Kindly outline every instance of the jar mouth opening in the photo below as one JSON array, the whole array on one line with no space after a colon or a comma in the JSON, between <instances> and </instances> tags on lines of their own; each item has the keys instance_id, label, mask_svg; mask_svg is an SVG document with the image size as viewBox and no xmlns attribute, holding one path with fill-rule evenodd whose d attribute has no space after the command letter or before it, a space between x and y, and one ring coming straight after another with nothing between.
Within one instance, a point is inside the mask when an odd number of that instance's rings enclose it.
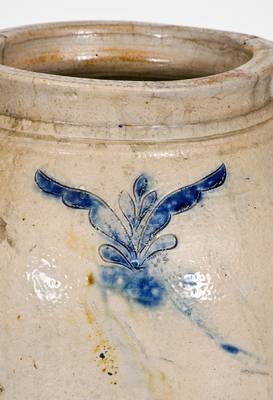
<instances>
[{"instance_id":1,"label":"jar mouth opening","mask_svg":"<svg viewBox=\"0 0 273 400\"><path fill-rule=\"evenodd\" d=\"M100 23L96 25L88 23L70 23L44 25L22 28L8 33L2 58L2 65L32 72L76 78L83 78L100 80L141 81L175 81L199 78L211 76L232 70L246 63L252 58L253 54L251 50L243 46L237 41L221 32L215 32L212 36L211 31L176 27L128 23L119 24L109 23Z\"/></svg>"}]
</instances>

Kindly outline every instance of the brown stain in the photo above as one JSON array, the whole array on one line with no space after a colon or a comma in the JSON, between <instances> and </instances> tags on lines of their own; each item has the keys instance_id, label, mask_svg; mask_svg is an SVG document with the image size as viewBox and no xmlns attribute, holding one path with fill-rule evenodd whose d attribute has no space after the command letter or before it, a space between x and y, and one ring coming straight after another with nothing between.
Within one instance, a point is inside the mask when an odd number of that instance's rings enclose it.
<instances>
[{"instance_id":1,"label":"brown stain","mask_svg":"<svg viewBox=\"0 0 273 400\"><path fill-rule=\"evenodd\" d=\"M148 370L144 371L146 372L146 377L148 385L150 391L153 392L154 390L154 377L152 373Z\"/></svg>"},{"instance_id":2,"label":"brown stain","mask_svg":"<svg viewBox=\"0 0 273 400\"><path fill-rule=\"evenodd\" d=\"M21 315L19 313L16 318L18 320L22 319L21 318Z\"/></svg>"},{"instance_id":3,"label":"brown stain","mask_svg":"<svg viewBox=\"0 0 273 400\"><path fill-rule=\"evenodd\" d=\"M148 385L149 390L153 396L154 400L167 400L165 399L171 400L173 397L173 392L171 384L168 382L167 377L164 371L160 370L157 370L154 372L145 367L143 367L146 376L146 380Z\"/></svg>"},{"instance_id":4,"label":"brown stain","mask_svg":"<svg viewBox=\"0 0 273 400\"><path fill-rule=\"evenodd\" d=\"M115 352L115 348L105 336L101 328L97 326L96 331L96 343L93 349L94 355L95 353L97 363L99 367L103 373L108 375L111 379L110 384L115 382L115 378L118 373L118 369L115 364L116 359Z\"/></svg>"},{"instance_id":5,"label":"brown stain","mask_svg":"<svg viewBox=\"0 0 273 400\"><path fill-rule=\"evenodd\" d=\"M169 61L169 58L164 59L162 53L149 50L127 48L111 47L105 47L96 49L95 55L91 55L89 59L80 62L80 65L86 65L96 63L103 61L116 61L118 60L124 62L147 62L151 63L151 58L154 62L163 61ZM78 60L71 58L67 58L63 52L55 50L54 52L50 52L31 57L25 59L20 62L20 67L32 67L46 65L54 63L55 64L62 62L79 62Z\"/></svg>"},{"instance_id":6,"label":"brown stain","mask_svg":"<svg viewBox=\"0 0 273 400\"><path fill-rule=\"evenodd\" d=\"M88 286L92 286L95 282L95 278L93 273L89 273L87 276L87 284Z\"/></svg>"},{"instance_id":7,"label":"brown stain","mask_svg":"<svg viewBox=\"0 0 273 400\"><path fill-rule=\"evenodd\" d=\"M95 263L99 263L99 261L97 253L97 247L88 241L84 241L86 240L84 238L73 231L70 231L68 235L66 241L67 246L82 257L83 257Z\"/></svg>"},{"instance_id":8,"label":"brown stain","mask_svg":"<svg viewBox=\"0 0 273 400\"><path fill-rule=\"evenodd\" d=\"M16 243L14 239L13 240L10 236L7 236L6 240L7 238L7 243L8 243L10 247L14 248L16 245Z\"/></svg>"},{"instance_id":9,"label":"brown stain","mask_svg":"<svg viewBox=\"0 0 273 400\"><path fill-rule=\"evenodd\" d=\"M57 50L50 52L46 52L31 57L27 57L22 61L20 63L20 68L23 68L38 72L56 73L58 74L70 76L89 76L87 74L92 70L101 70L107 64L112 63L113 65L119 63L134 63L152 65L160 63L169 64L170 58L161 53L149 50L126 48L112 47L95 49L94 53L90 55L88 59L80 60L75 56L69 56L69 57L62 52ZM19 67L16 63L15 67Z\"/></svg>"},{"instance_id":10,"label":"brown stain","mask_svg":"<svg viewBox=\"0 0 273 400\"><path fill-rule=\"evenodd\" d=\"M6 230L7 224L5 220L1 217L0 218L0 242L1 242L6 239Z\"/></svg>"},{"instance_id":11,"label":"brown stain","mask_svg":"<svg viewBox=\"0 0 273 400\"><path fill-rule=\"evenodd\" d=\"M64 54L60 51L54 51L56 52L40 54L36 56L22 60L20 63L20 67L26 67L24 68L30 67L34 67L38 65L40 66L45 64L52 63L58 63L64 60Z\"/></svg>"},{"instance_id":12,"label":"brown stain","mask_svg":"<svg viewBox=\"0 0 273 400\"><path fill-rule=\"evenodd\" d=\"M159 374L159 378L161 382L165 382L166 380L166 375L163 371L159 370L158 372Z\"/></svg>"},{"instance_id":13,"label":"brown stain","mask_svg":"<svg viewBox=\"0 0 273 400\"><path fill-rule=\"evenodd\" d=\"M87 305L84 306L85 312L85 313L88 324L92 325L95 320L95 316L94 315L91 311L87 306Z\"/></svg>"},{"instance_id":14,"label":"brown stain","mask_svg":"<svg viewBox=\"0 0 273 400\"><path fill-rule=\"evenodd\" d=\"M151 58L153 63L164 60L165 61L169 61L169 59L163 59L163 55L158 52L154 52L146 50L135 49L127 48L110 47L106 48L100 48L96 50L96 56L86 60L81 65L86 65L96 63L98 63L102 61L113 62L119 61L124 62L135 62L133 63L140 62L147 62L151 63Z\"/></svg>"},{"instance_id":15,"label":"brown stain","mask_svg":"<svg viewBox=\"0 0 273 400\"><path fill-rule=\"evenodd\" d=\"M0 243L6 239L10 247L14 248L15 246L15 242L7 233L7 223L1 216L0 218Z\"/></svg>"},{"instance_id":16,"label":"brown stain","mask_svg":"<svg viewBox=\"0 0 273 400\"><path fill-rule=\"evenodd\" d=\"M91 350L95 361L98 367L104 375L105 374L109 379L109 383L114 385L118 384L116 378L118 374L118 368L116 365L116 359L115 348L107 338L105 334L99 324L94 314L85 302L84 307L85 314L88 324L92 326L92 331L90 336L95 342Z\"/></svg>"}]
</instances>

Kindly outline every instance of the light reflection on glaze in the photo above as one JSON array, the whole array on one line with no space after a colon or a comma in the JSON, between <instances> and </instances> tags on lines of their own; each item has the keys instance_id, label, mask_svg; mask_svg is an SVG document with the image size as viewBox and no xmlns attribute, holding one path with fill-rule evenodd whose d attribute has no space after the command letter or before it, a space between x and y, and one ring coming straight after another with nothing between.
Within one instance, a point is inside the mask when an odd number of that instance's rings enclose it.
<instances>
[{"instance_id":1,"label":"light reflection on glaze","mask_svg":"<svg viewBox=\"0 0 273 400\"><path fill-rule=\"evenodd\" d=\"M61 301L62 297L62 290L63 290L61 282L49 276L44 272L34 269L31 274L31 279L33 283L33 287L35 292L37 296L40 300L44 301L44 300L55 303L56 302Z\"/></svg>"},{"instance_id":2,"label":"light reflection on glaze","mask_svg":"<svg viewBox=\"0 0 273 400\"><path fill-rule=\"evenodd\" d=\"M207 273L199 272L192 273L187 273L182 276L177 276L177 280L176 285L180 288L182 296L188 299L195 299L199 301L212 301L218 299L217 293L213 283L211 274ZM174 283L172 285L174 288Z\"/></svg>"},{"instance_id":3,"label":"light reflection on glaze","mask_svg":"<svg viewBox=\"0 0 273 400\"><path fill-rule=\"evenodd\" d=\"M33 297L33 295L36 295L37 299L44 303L50 303L54 304L59 303L65 303L70 297L69 293L72 289L72 286L69 285L68 279L68 275L63 273L57 266L55 258L51 257L50 254L39 256L31 256L28 261L26 276L27 280L31 283L33 291L29 295L29 297Z\"/></svg>"}]
</instances>

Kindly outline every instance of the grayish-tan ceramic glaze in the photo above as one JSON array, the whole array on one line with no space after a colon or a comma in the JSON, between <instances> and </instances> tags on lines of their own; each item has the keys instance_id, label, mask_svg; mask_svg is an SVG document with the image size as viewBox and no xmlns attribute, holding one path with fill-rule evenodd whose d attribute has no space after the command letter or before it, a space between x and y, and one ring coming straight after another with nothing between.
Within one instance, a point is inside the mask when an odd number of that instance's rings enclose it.
<instances>
[{"instance_id":1,"label":"grayish-tan ceramic glaze","mask_svg":"<svg viewBox=\"0 0 273 400\"><path fill-rule=\"evenodd\" d=\"M130 400L269 400L273 399L272 289L272 171L273 105L272 100L273 44L253 36L184 27L112 22L83 22L32 26L0 32L0 269L0 306L1 314L0 349L0 400L60 400L111 399ZM107 264L99 256L99 246L110 241L90 224L87 210L68 207L56 196L46 195L33 178L39 169L63 185L91 192L106 201L122 220L118 199L122 191L132 192L133 183L143 173L151 179L151 190L156 190L161 198L210 174L224 163L227 179L218 187L202 194L202 199L188 211L173 216L163 233L177 236L177 246L153 260L148 273L164 285L164 301L152 308L123 291L105 287L101 274ZM124 267L111 265L119 271Z\"/></svg>"}]
</instances>

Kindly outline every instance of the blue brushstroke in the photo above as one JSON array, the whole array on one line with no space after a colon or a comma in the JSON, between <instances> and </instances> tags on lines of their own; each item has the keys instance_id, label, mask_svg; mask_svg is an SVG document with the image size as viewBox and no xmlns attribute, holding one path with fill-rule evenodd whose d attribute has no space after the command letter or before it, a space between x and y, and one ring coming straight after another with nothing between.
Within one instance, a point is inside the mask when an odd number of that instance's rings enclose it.
<instances>
[{"instance_id":1,"label":"blue brushstroke","mask_svg":"<svg viewBox=\"0 0 273 400\"><path fill-rule=\"evenodd\" d=\"M175 235L171 234L167 234L161 236L157 238L148 245L142 253L142 255L141 264L142 264L148 260L153 257L157 254L161 252L170 250L176 247L177 245L177 239Z\"/></svg>"},{"instance_id":2,"label":"blue brushstroke","mask_svg":"<svg viewBox=\"0 0 273 400\"><path fill-rule=\"evenodd\" d=\"M133 230L136 224L136 207L134 202L132 198L128 192L123 191L120 193L119 200L119 206L122 213L126 219L129 225L130 229L130 234L132 237Z\"/></svg>"},{"instance_id":3,"label":"blue brushstroke","mask_svg":"<svg viewBox=\"0 0 273 400\"><path fill-rule=\"evenodd\" d=\"M225 344L225 343L220 345L223 350L233 355L236 355L240 353L241 351L238 347L231 344Z\"/></svg>"},{"instance_id":4,"label":"blue brushstroke","mask_svg":"<svg viewBox=\"0 0 273 400\"><path fill-rule=\"evenodd\" d=\"M188 290L193 290L198 285L193 272L188 272L177 279L177 275L174 279L172 278L166 279L166 286L170 300L172 301L174 305L182 314L186 318L196 327L204 333L209 339L213 341L218 348L235 357L242 362L249 362L251 359L259 361L254 355L240 347L226 340L226 338L221 335L218 330L213 327L208 323L208 319L204 312L204 306L194 297L190 297Z\"/></svg>"},{"instance_id":5,"label":"blue brushstroke","mask_svg":"<svg viewBox=\"0 0 273 400\"><path fill-rule=\"evenodd\" d=\"M152 191L145 196L142 201L140 213L140 217L141 219L151 210L155 203L157 199L157 193L156 191Z\"/></svg>"},{"instance_id":6,"label":"blue brushstroke","mask_svg":"<svg viewBox=\"0 0 273 400\"><path fill-rule=\"evenodd\" d=\"M133 271L134 267L134 266L117 248L111 245L106 244L102 245L101 245L99 249L99 253L103 261L121 265Z\"/></svg>"},{"instance_id":7,"label":"blue brushstroke","mask_svg":"<svg viewBox=\"0 0 273 400\"><path fill-rule=\"evenodd\" d=\"M237 356L237 355L241 354L248 357L254 357L250 353L232 344L223 342L223 337L216 331L210 327L208 327L204 320L198 316L194 312L194 302L189 299L187 300L185 299L182 306L179 306L179 309L183 314L186 317L206 335L210 339L222 350L233 356ZM178 306L177 304L174 305Z\"/></svg>"},{"instance_id":8,"label":"blue brushstroke","mask_svg":"<svg viewBox=\"0 0 273 400\"><path fill-rule=\"evenodd\" d=\"M168 225L172 216L189 210L200 201L202 193L216 188L220 186L224 183L226 176L226 169L223 163L217 170L201 180L191 185L179 189L164 197L154 209L150 215L144 228L141 236L140 245L141 250L147 245L153 237Z\"/></svg>"},{"instance_id":9,"label":"blue brushstroke","mask_svg":"<svg viewBox=\"0 0 273 400\"><path fill-rule=\"evenodd\" d=\"M158 279L148 274L145 270L140 273L130 272L122 268L110 267L104 267L101 276L104 287L111 289L121 294L130 300L149 308L154 308L162 304L165 298L166 291L162 282Z\"/></svg>"},{"instance_id":10,"label":"blue brushstroke","mask_svg":"<svg viewBox=\"0 0 273 400\"><path fill-rule=\"evenodd\" d=\"M146 175L140 175L136 180L134 184L133 191L135 199L137 203L141 203L140 202L143 196L147 193L148 189L149 182L148 177L144 176Z\"/></svg>"},{"instance_id":11,"label":"blue brushstroke","mask_svg":"<svg viewBox=\"0 0 273 400\"><path fill-rule=\"evenodd\" d=\"M60 198L65 205L72 208L89 210L89 219L91 224L95 229L109 238L119 246L124 247L135 256L134 246L133 245L126 229L119 218L104 200L92 193L79 189L75 189L59 183L45 174L40 170L38 170L35 175L35 181L36 183L42 191L57 198Z\"/></svg>"},{"instance_id":12,"label":"blue brushstroke","mask_svg":"<svg viewBox=\"0 0 273 400\"><path fill-rule=\"evenodd\" d=\"M101 275L101 279L103 283L103 286L107 288L112 289L115 291L122 292L127 284L130 280L132 276L132 273L126 269L123 268L118 266L104 266L102 269Z\"/></svg>"},{"instance_id":13,"label":"blue brushstroke","mask_svg":"<svg viewBox=\"0 0 273 400\"><path fill-rule=\"evenodd\" d=\"M133 300L142 305L146 307L155 307L160 305L163 301L166 292L163 283L156 278L148 274L147 271L143 271L142 273L134 274L133 279L130 280L126 286L123 292L129 299Z\"/></svg>"}]
</instances>

